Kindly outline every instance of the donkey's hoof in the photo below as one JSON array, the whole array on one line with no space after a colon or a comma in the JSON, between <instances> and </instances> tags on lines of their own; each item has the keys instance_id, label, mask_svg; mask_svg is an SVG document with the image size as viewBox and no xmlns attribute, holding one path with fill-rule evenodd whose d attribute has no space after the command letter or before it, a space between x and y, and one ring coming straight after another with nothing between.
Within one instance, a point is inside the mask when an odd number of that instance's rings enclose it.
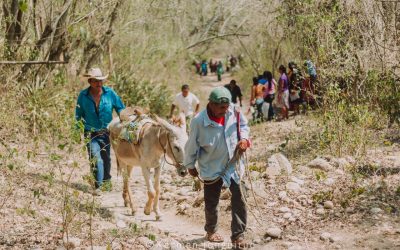
<instances>
[{"instance_id":1,"label":"donkey's hoof","mask_svg":"<svg viewBox=\"0 0 400 250\"><path fill-rule=\"evenodd\" d=\"M151 211L146 211L146 208L144 211L145 216L146 215L150 215Z\"/></svg>"},{"instance_id":2,"label":"donkey's hoof","mask_svg":"<svg viewBox=\"0 0 400 250\"><path fill-rule=\"evenodd\" d=\"M136 213L136 210L131 210L131 214L133 217Z\"/></svg>"},{"instance_id":3,"label":"donkey's hoof","mask_svg":"<svg viewBox=\"0 0 400 250\"><path fill-rule=\"evenodd\" d=\"M156 215L156 221L162 221L162 215Z\"/></svg>"}]
</instances>

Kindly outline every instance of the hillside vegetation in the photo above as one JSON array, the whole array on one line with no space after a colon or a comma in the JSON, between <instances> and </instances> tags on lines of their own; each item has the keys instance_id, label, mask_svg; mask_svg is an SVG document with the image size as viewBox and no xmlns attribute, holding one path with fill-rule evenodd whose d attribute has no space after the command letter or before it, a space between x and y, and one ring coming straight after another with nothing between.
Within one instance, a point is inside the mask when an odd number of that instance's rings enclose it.
<instances>
[{"instance_id":1,"label":"hillside vegetation","mask_svg":"<svg viewBox=\"0 0 400 250\"><path fill-rule=\"evenodd\" d=\"M0 12L0 187L0 248L26 248L37 246L53 248L60 245L69 234L80 235L88 246L105 240L110 247L114 239L145 235L152 239L151 232L134 224L125 231L93 230L110 217L89 193L90 181L85 143L73 119L78 92L89 85L82 76L90 67L98 66L109 75L109 83L129 106L140 105L161 116L168 114L173 94L178 91L182 83L205 84L194 73L193 60L223 58L230 54L241 55L240 71L232 73L248 95L251 79L268 69L277 77L277 66L293 61L301 65L306 58L312 60L317 67L319 78L318 90L320 103L317 108L291 123L286 134L279 133L279 123L257 125L252 128L257 136L254 152L251 156L252 171L261 171L268 157L277 152L283 153L297 165L304 165L315 157L326 156L333 158L349 157L353 160L344 187L345 197L331 197L333 190L323 190L314 197L320 203L329 198L344 203L343 208L364 198L361 194L381 200L389 215L398 220L399 213L400 187L393 176L385 183L386 174L376 174L380 163L371 160L371 149L384 148L398 153L400 113L400 1L340 0L214 0L210 1L190 0L91 0L87 1L69 0L2 0ZM379 176L380 187L367 192L361 184L372 176ZM263 139L267 129L274 132ZM295 129L302 126L301 134ZM318 178L326 178L318 172Z\"/></svg>"}]
</instances>

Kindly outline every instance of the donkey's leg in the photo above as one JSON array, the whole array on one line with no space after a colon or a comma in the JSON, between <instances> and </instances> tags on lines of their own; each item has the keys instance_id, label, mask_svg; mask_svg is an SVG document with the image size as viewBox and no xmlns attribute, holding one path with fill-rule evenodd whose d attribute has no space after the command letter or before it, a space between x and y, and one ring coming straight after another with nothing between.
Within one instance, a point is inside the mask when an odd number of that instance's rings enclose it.
<instances>
[{"instance_id":1,"label":"donkey's leg","mask_svg":"<svg viewBox=\"0 0 400 250\"><path fill-rule=\"evenodd\" d=\"M150 178L150 169L145 167L142 167L142 171L145 182L147 187L148 201L147 201L144 209L144 213L147 215L150 215L151 211L152 204L155 196L155 191L152 182Z\"/></svg>"},{"instance_id":2,"label":"donkey's leg","mask_svg":"<svg viewBox=\"0 0 400 250\"><path fill-rule=\"evenodd\" d=\"M133 216L136 212L136 207L134 204L132 197L132 192L130 188L130 180L131 172L133 168L130 166L128 166L124 169L127 171L124 171L123 176L124 180L123 193L124 203L125 207L128 207L128 204L131 209L131 212Z\"/></svg>"},{"instance_id":3,"label":"donkey's leg","mask_svg":"<svg viewBox=\"0 0 400 250\"><path fill-rule=\"evenodd\" d=\"M127 166L125 165L122 166L123 185L123 191L122 195L124 202L124 206L126 207L130 206L129 200L130 200L128 196L129 196L128 189L129 191L129 180L130 176L128 175Z\"/></svg>"},{"instance_id":4,"label":"donkey's leg","mask_svg":"<svg viewBox=\"0 0 400 250\"><path fill-rule=\"evenodd\" d=\"M162 215L159 208L159 204L160 188L160 177L161 169L162 168L158 167L156 169L155 167L154 179L155 197L154 199L153 210L156 214L156 220L160 220L162 216Z\"/></svg>"}]
</instances>

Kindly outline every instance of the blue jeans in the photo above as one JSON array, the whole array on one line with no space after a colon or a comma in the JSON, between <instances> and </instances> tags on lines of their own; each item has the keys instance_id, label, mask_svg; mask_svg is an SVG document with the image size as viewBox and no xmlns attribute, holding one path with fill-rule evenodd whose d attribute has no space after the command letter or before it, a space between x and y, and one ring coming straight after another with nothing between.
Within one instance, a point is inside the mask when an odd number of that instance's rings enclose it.
<instances>
[{"instance_id":1,"label":"blue jeans","mask_svg":"<svg viewBox=\"0 0 400 250\"><path fill-rule=\"evenodd\" d=\"M104 133L90 132L86 135L90 137L90 141L86 145L88 150L89 158L91 166L91 170L95 178L95 187L98 188L102 185L103 182L111 180L110 170L111 170L110 144L109 133Z\"/></svg>"}]
</instances>

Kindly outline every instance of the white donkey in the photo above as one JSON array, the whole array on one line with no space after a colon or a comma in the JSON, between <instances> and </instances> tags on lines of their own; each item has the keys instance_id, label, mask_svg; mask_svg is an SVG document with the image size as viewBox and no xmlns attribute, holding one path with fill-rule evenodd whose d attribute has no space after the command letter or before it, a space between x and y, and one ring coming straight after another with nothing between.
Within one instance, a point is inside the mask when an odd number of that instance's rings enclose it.
<instances>
[{"instance_id":1,"label":"white donkey","mask_svg":"<svg viewBox=\"0 0 400 250\"><path fill-rule=\"evenodd\" d=\"M160 220L162 215L159 208L160 184L160 175L162 161L175 166L179 176L184 177L187 173L187 169L183 166L184 148L185 144L188 139L186 131L186 123L178 127L170 124L166 121L156 116L154 122L144 124L140 132L140 143L134 144L124 140L120 140L119 136L123 126L122 126L119 118L113 119L109 126L111 143L116 156L118 168L118 172L123 172L123 182L124 180L123 193L124 205L131 208L133 215L136 211L136 206L132 199L132 193L129 187L129 180L133 167L141 167L148 192L148 198L143 212L148 216L153 210L156 215L156 220ZM154 174L154 187L151 180L150 171L151 167L155 169Z\"/></svg>"}]
</instances>

